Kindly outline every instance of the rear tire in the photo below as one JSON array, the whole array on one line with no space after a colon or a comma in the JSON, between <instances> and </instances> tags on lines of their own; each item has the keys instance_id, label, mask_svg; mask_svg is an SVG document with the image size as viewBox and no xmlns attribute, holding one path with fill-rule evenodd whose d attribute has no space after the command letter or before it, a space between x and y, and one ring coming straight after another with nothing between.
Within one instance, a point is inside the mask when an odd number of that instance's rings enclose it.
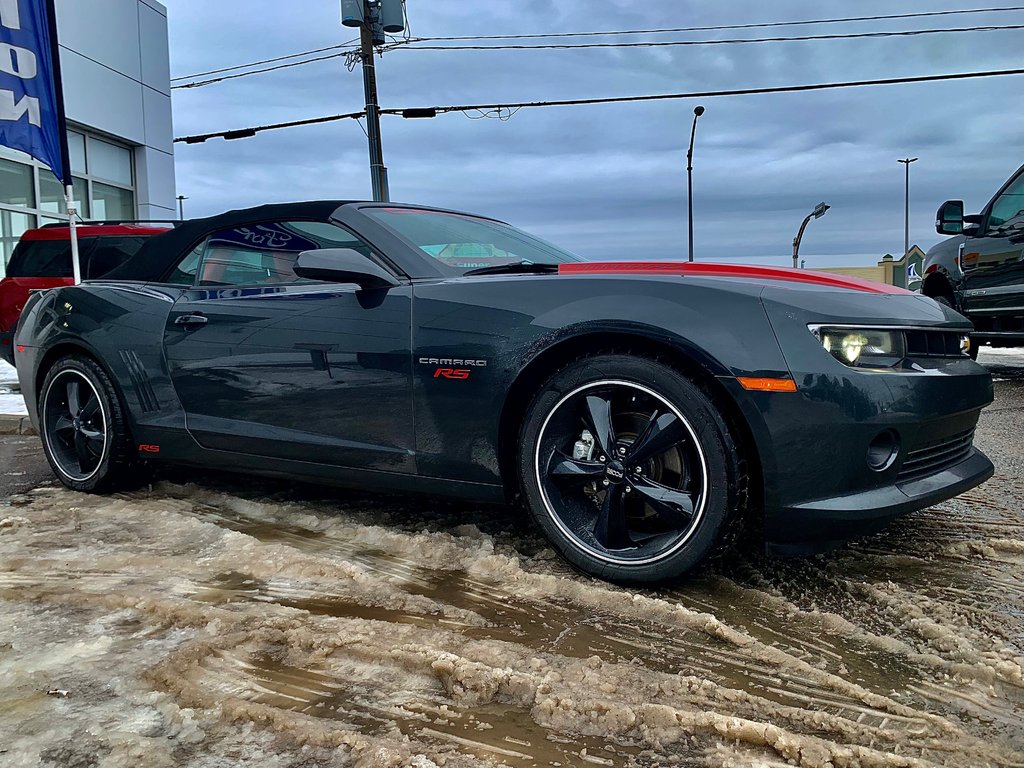
<instances>
[{"instance_id":1,"label":"rear tire","mask_svg":"<svg viewBox=\"0 0 1024 768\"><path fill-rule=\"evenodd\" d=\"M70 356L59 359L46 374L39 396L39 418L41 438L45 455L56 476L67 488L88 493L103 493L128 484L136 465L132 450L133 446L123 406L110 378L96 362L86 357Z\"/></svg>"},{"instance_id":2,"label":"rear tire","mask_svg":"<svg viewBox=\"0 0 1024 768\"><path fill-rule=\"evenodd\" d=\"M650 584L675 580L700 563L712 550L739 504L740 458L727 428L711 397L676 370L658 361L622 354L611 354L578 359L548 379L526 412L519 445L519 478L530 514L550 542L573 566L591 575L619 583Z\"/></svg>"}]
</instances>

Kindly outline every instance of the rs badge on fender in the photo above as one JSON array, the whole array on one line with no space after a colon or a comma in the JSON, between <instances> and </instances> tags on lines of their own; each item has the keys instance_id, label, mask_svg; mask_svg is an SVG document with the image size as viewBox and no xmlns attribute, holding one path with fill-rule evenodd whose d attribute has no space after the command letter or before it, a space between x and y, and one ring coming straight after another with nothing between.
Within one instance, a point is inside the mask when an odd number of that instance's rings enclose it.
<instances>
[{"instance_id":1,"label":"rs badge on fender","mask_svg":"<svg viewBox=\"0 0 1024 768\"><path fill-rule=\"evenodd\" d=\"M482 359L445 358L428 357L422 357L418 359L419 364L434 367L433 379L468 380L471 376L474 368L485 368L489 361Z\"/></svg>"}]
</instances>

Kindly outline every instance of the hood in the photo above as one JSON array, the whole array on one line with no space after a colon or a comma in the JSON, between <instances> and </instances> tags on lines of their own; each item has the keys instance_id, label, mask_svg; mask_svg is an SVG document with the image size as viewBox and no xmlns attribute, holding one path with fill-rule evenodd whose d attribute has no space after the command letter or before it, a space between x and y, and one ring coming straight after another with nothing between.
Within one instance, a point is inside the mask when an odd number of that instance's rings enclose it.
<instances>
[{"instance_id":1,"label":"hood","mask_svg":"<svg viewBox=\"0 0 1024 768\"><path fill-rule=\"evenodd\" d=\"M559 274L677 275L683 277L706 277L740 279L761 284L768 282L797 284L849 290L877 294L908 294L913 293L905 289L865 279L826 272L779 267L691 262L654 262L631 261L627 262L587 262L565 263L559 265Z\"/></svg>"}]
</instances>

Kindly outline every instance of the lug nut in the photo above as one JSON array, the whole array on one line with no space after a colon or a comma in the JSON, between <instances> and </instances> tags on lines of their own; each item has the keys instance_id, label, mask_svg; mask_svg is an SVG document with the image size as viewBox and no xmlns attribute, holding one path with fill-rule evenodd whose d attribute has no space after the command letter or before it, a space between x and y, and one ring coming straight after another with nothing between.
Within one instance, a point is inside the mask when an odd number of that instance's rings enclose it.
<instances>
[{"instance_id":1,"label":"lug nut","mask_svg":"<svg viewBox=\"0 0 1024 768\"><path fill-rule=\"evenodd\" d=\"M638 466L635 470L637 474L643 474L643 468Z\"/></svg>"},{"instance_id":2,"label":"lug nut","mask_svg":"<svg viewBox=\"0 0 1024 768\"><path fill-rule=\"evenodd\" d=\"M626 448L624 447L620 447L618 448L618 452L620 455L624 455L626 452Z\"/></svg>"},{"instance_id":3,"label":"lug nut","mask_svg":"<svg viewBox=\"0 0 1024 768\"><path fill-rule=\"evenodd\" d=\"M611 482L607 479L604 479L602 482L603 486L609 486L609 482Z\"/></svg>"},{"instance_id":4,"label":"lug nut","mask_svg":"<svg viewBox=\"0 0 1024 768\"><path fill-rule=\"evenodd\" d=\"M603 463L607 462L607 458L604 456L600 456L599 459L600 462Z\"/></svg>"},{"instance_id":5,"label":"lug nut","mask_svg":"<svg viewBox=\"0 0 1024 768\"><path fill-rule=\"evenodd\" d=\"M627 493L627 494L631 492L631 488L627 485L626 487L625 485L624 492Z\"/></svg>"}]
</instances>

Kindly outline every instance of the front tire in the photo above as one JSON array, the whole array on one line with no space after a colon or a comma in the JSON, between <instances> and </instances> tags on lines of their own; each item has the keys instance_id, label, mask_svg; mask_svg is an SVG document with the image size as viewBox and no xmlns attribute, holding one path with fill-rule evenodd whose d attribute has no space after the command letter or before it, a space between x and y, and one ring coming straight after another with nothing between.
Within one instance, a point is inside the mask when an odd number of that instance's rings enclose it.
<instances>
[{"instance_id":1,"label":"front tire","mask_svg":"<svg viewBox=\"0 0 1024 768\"><path fill-rule=\"evenodd\" d=\"M131 449L132 444L123 407L112 382L103 369L94 361L86 357L70 356L58 360L47 373L40 392L39 405L40 431L45 455L58 479L71 490L92 493L103 493L126 484L134 467Z\"/></svg>"},{"instance_id":2,"label":"front tire","mask_svg":"<svg viewBox=\"0 0 1024 768\"><path fill-rule=\"evenodd\" d=\"M579 359L548 379L528 409L520 436L519 473L525 500L534 520L555 548L576 568L600 578L623 583L649 584L677 579L703 560L719 540L723 527L737 509L740 459L728 430L712 399L678 371L658 361L622 354Z\"/></svg>"}]
</instances>

